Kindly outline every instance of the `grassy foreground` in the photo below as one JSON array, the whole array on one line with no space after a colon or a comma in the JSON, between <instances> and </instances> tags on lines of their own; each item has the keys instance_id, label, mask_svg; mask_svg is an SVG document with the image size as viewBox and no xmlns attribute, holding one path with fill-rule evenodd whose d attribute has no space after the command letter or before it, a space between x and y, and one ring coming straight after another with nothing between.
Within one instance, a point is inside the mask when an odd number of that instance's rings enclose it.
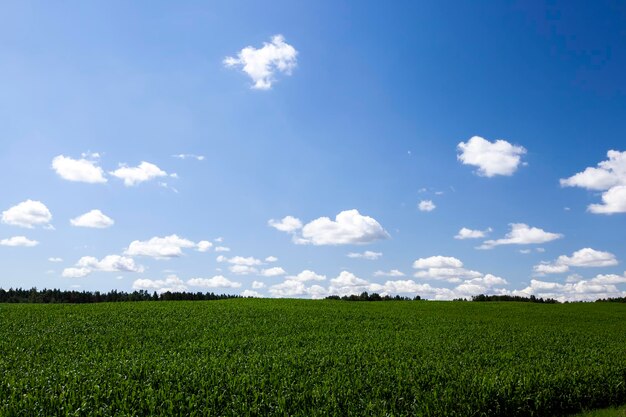
<instances>
[{"instance_id":1,"label":"grassy foreground","mask_svg":"<svg viewBox=\"0 0 626 417\"><path fill-rule=\"evenodd\" d=\"M626 305L592 304L546 305L519 303L421 302L357 302L251 299L200 302L153 302L64 305L0 304L0 415L165 415L230 416L264 415L297 416L547 416L568 415L581 410L626 403Z\"/></svg>"}]
</instances>

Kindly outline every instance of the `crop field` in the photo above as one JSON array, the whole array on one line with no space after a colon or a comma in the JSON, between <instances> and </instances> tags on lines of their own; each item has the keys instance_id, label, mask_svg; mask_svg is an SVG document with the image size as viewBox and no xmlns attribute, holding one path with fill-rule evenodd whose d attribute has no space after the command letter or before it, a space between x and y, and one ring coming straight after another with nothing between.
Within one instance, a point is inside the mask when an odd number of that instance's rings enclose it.
<instances>
[{"instance_id":1,"label":"crop field","mask_svg":"<svg viewBox=\"0 0 626 417\"><path fill-rule=\"evenodd\" d=\"M107 303L82 305L0 304L0 416L63 415L299 416L546 416L569 415L580 410L626 404L626 305L609 303L545 305L524 303L468 302L358 302L256 299L236 299L220 301Z\"/></svg>"}]
</instances>

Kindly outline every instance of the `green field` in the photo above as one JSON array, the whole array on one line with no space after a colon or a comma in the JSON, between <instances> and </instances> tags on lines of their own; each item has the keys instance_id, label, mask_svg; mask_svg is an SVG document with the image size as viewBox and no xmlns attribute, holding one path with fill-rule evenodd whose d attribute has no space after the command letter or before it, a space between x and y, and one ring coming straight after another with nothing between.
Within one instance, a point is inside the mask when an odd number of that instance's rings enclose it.
<instances>
[{"instance_id":1,"label":"green field","mask_svg":"<svg viewBox=\"0 0 626 417\"><path fill-rule=\"evenodd\" d=\"M525 303L427 302L356 302L258 299L237 299L221 301L108 303L82 305L0 304L0 415L78 415L351 416L553 416L626 403L626 305L602 303L547 305Z\"/></svg>"}]
</instances>

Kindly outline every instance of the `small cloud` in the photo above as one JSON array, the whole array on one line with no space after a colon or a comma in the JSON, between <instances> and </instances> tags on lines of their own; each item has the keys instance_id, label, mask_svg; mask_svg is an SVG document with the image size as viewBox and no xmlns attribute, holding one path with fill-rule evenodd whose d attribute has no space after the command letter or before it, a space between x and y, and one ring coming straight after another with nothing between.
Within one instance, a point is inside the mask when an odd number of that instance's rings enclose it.
<instances>
[{"instance_id":1,"label":"small cloud","mask_svg":"<svg viewBox=\"0 0 626 417\"><path fill-rule=\"evenodd\" d=\"M15 247L33 247L38 245L39 243L38 241L29 239L24 236L16 236L7 238L0 240L0 245L4 246Z\"/></svg>"},{"instance_id":2,"label":"small cloud","mask_svg":"<svg viewBox=\"0 0 626 417\"><path fill-rule=\"evenodd\" d=\"M433 211L436 207L436 205L430 200L423 200L418 204L418 208L420 211L427 212Z\"/></svg>"},{"instance_id":3,"label":"small cloud","mask_svg":"<svg viewBox=\"0 0 626 417\"><path fill-rule=\"evenodd\" d=\"M381 257L382 253L381 252L365 251L361 253L357 253L353 252L347 254L347 257L352 258L357 258L371 260L375 260Z\"/></svg>"},{"instance_id":4,"label":"small cloud","mask_svg":"<svg viewBox=\"0 0 626 417\"><path fill-rule=\"evenodd\" d=\"M57 263L63 262L63 259L59 257L52 257L48 258L49 263L50 262Z\"/></svg>"},{"instance_id":5,"label":"small cloud","mask_svg":"<svg viewBox=\"0 0 626 417\"><path fill-rule=\"evenodd\" d=\"M458 234L453 238L461 240L467 239L484 238L487 234L491 232L492 230L490 227L485 230L474 230L464 227L459 230Z\"/></svg>"},{"instance_id":6,"label":"small cloud","mask_svg":"<svg viewBox=\"0 0 626 417\"><path fill-rule=\"evenodd\" d=\"M396 269L393 269L389 271L383 271L379 270L373 273L375 274L372 274L376 277L383 277L381 276L390 277L402 277L406 275L402 272Z\"/></svg>"},{"instance_id":7,"label":"small cloud","mask_svg":"<svg viewBox=\"0 0 626 417\"><path fill-rule=\"evenodd\" d=\"M193 278L188 280L187 284L191 286L209 288L237 288L241 287L242 283L232 281L222 275L218 275L208 279L206 278Z\"/></svg>"},{"instance_id":8,"label":"small cloud","mask_svg":"<svg viewBox=\"0 0 626 417\"><path fill-rule=\"evenodd\" d=\"M52 169L62 178L69 181L91 183L105 183L108 181L104 176L104 172L101 167L97 166L97 162L85 158L89 157L95 159L99 157L99 154L87 154L83 153L83 158L77 160L63 155L59 155L54 158L52 162Z\"/></svg>"},{"instance_id":9,"label":"small cloud","mask_svg":"<svg viewBox=\"0 0 626 417\"><path fill-rule=\"evenodd\" d=\"M278 258L274 256L269 256L265 258L265 262L274 263L272 262L277 262L278 260Z\"/></svg>"},{"instance_id":10,"label":"small cloud","mask_svg":"<svg viewBox=\"0 0 626 417\"><path fill-rule=\"evenodd\" d=\"M98 209L94 209L86 213L75 218L70 220L70 223L74 226L78 227L95 228L99 228L101 229L110 227L114 224L114 220L109 217L105 215Z\"/></svg>"},{"instance_id":11,"label":"small cloud","mask_svg":"<svg viewBox=\"0 0 626 417\"><path fill-rule=\"evenodd\" d=\"M240 294L242 297L263 298L263 295L260 293L259 292L247 289L240 293Z\"/></svg>"},{"instance_id":12,"label":"small cloud","mask_svg":"<svg viewBox=\"0 0 626 417\"><path fill-rule=\"evenodd\" d=\"M294 243L299 244L328 245L359 244L364 244L371 243L377 240L389 238L389 235L375 219L371 217L362 215L355 209L340 212L333 221L327 217L321 217L314 220L303 226L299 219L288 216L279 221L270 220L269 225L279 230L292 234Z\"/></svg>"},{"instance_id":13,"label":"small cloud","mask_svg":"<svg viewBox=\"0 0 626 417\"><path fill-rule=\"evenodd\" d=\"M157 166L148 162L142 161L137 167L129 167L121 163L120 166L117 170L110 172L111 175L124 181L124 185L128 187L137 185L155 178L167 176L168 174Z\"/></svg>"},{"instance_id":14,"label":"small cloud","mask_svg":"<svg viewBox=\"0 0 626 417\"><path fill-rule=\"evenodd\" d=\"M204 240L197 243L197 251L202 252L208 252L213 245L211 242Z\"/></svg>"},{"instance_id":15,"label":"small cloud","mask_svg":"<svg viewBox=\"0 0 626 417\"><path fill-rule=\"evenodd\" d=\"M202 155L190 154L177 154L171 156L178 159L186 160L184 159L194 159L198 161L203 161L205 158L206 157Z\"/></svg>"},{"instance_id":16,"label":"small cloud","mask_svg":"<svg viewBox=\"0 0 626 417\"><path fill-rule=\"evenodd\" d=\"M237 57L227 57L222 61L226 67L239 67L251 78L254 83L252 89L266 90L270 89L275 79L275 73L280 72L290 76L292 71L296 66L298 53L295 48L287 43L282 35L274 35L269 43L264 43L263 47L258 49L248 46L242 49L237 55Z\"/></svg>"},{"instance_id":17,"label":"small cloud","mask_svg":"<svg viewBox=\"0 0 626 417\"><path fill-rule=\"evenodd\" d=\"M162 280L142 279L138 279L133 282L132 287L135 290L153 290L160 294L166 292L182 292L187 290L187 286L185 284L180 278L175 275L169 275L166 279Z\"/></svg>"},{"instance_id":18,"label":"small cloud","mask_svg":"<svg viewBox=\"0 0 626 417\"><path fill-rule=\"evenodd\" d=\"M272 277L284 275L286 274L286 272L283 268L279 267L271 267L273 268L264 269L261 271L261 275L265 277Z\"/></svg>"},{"instance_id":19,"label":"small cloud","mask_svg":"<svg viewBox=\"0 0 626 417\"><path fill-rule=\"evenodd\" d=\"M590 248L584 248L574 252L571 256L562 255L552 262L544 262L534 266L534 272L542 274L563 273L569 271L570 267L604 267L617 265L618 261L613 253L600 251Z\"/></svg>"},{"instance_id":20,"label":"small cloud","mask_svg":"<svg viewBox=\"0 0 626 417\"><path fill-rule=\"evenodd\" d=\"M142 241L136 240L130 243L129 247L126 249L125 254L129 256L145 256L157 259L164 259L168 258L179 257L183 254L182 249L187 248L192 248L197 247L196 243L178 236L176 234L163 237L154 237L146 241Z\"/></svg>"},{"instance_id":21,"label":"small cloud","mask_svg":"<svg viewBox=\"0 0 626 417\"><path fill-rule=\"evenodd\" d=\"M458 144L457 148L458 152L457 159L463 164L470 165L478 167L477 175L488 177L492 177L498 175L510 176L515 172L521 163L521 156L526 154L526 149L521 146L515 146L504 140L498 140L494 142L490 142L479 136L474 136L466 143L462 142Z\"/></svg>"},{"instance_id":22,"label":"small cloud","mask_svg":"<svg viewBox=\"0 0 626 417\"><path fill-rule=\"evenodd\" d=\"M260 289L265 287L265 283L264 283L260 281L253 281L252 284L252 288L255 289Z\"/></svg>"},{"instance_id":23,"label":"small cloud","mask_svg":"<svg viewBox=\"0 0 626 417\"><path fill-rule=\"evenodd\" d=\"M495 240L487 240L477 249L491 249L497 246L514 244L518 245L539 244L549 242L563 237L562 234L547 232L542 229L535 227L529 227L528 225L521 223L510 223L511 231L506 234L504 238Z\"/></svg>"},{"instance_id":24,"label":"small cloud","mask_svg":"<svg viewBox=\"0 0 626 417\"><path fill-rule=\"evenodd\" d=\"M218 246L213 250L216 252L230 252L231 249L228 247L222 246Z\"/></svg>"},{"instance_id":25,"label":"small cloud","mask_svg":"<svg viewBox=\"0 0 626 417\"><path fill-rule=\"evenodd\" d=\"M29 199L18 204L2 212L2 223L31 229L38 225L47 226L52 218L51 212L49 210L41 201L34 201Z\"/></svg>"}]
</instances>

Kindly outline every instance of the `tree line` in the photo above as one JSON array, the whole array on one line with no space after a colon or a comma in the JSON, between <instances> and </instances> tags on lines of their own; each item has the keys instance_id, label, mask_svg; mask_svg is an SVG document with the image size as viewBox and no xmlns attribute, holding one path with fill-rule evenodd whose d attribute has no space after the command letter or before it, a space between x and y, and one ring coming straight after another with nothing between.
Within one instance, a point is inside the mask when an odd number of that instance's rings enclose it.
<instances>
[{"instance_id":1,"label":"tree line","mask_svg":"<svg viewBox=\"0 0 626 417\"><path fill-rule=\"evenodd\" d=\"M37 288L25 289L20 288L5 290L0 287L0 303L89 303L112 302L147 301L165 301L176 300L197 301L216 300L236 298L243 298L242 296L225 294L216 294L212 292L164 292L159 294L156 291L152 293L144 290L134 291L130 293L114 290L105 293L85 291L50 289L37 290Z\"/></svg>"},{"instance_id":2,"label":"tree line","mask_svg":"<svg viewBox=\"0 0 626 417\"><path fill-rule=\"evenodd\" d=\"M330 300L353 301L418 301L422 298L418 295L412 298L410 297L405 297L397 295L393 296L387 295L382 296L377 293L368 294L368 292L363 292L358 295L354 294L350 295L345 295L341 297L337 295L331 295L326 297L325 299Z\"/></svg>"}]
</instances>

